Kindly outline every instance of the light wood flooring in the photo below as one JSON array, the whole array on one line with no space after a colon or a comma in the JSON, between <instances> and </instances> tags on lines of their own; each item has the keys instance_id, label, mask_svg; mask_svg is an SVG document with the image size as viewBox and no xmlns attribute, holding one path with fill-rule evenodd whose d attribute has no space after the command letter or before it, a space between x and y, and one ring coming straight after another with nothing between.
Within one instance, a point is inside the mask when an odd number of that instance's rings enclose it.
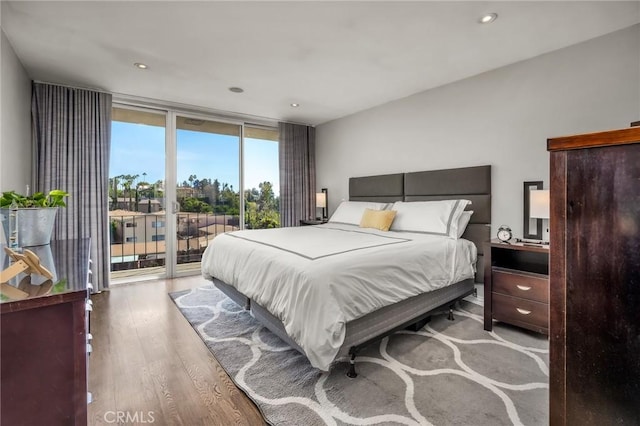
<instances>
[{"instance_id":1,"label":"light wood flooring","mask_svg":"<svg viewBox=\"0 0 640 426\"><path fill-rule=\"evenodd\" d=\"M93 402L89 406L89 425L113 424L117 412L129 413L131 421L137 416L137 420L117 424L192 425L264 425L264 421L258 409L233 383L171 300L167 293L203 285L207 283L201 276L169 280L160 280L115 286L111 290L92 296L94 308L91 318L91 332L93 336L93 352L89 361L89 390L93 395Z\"/></svg>"}]
</instances>

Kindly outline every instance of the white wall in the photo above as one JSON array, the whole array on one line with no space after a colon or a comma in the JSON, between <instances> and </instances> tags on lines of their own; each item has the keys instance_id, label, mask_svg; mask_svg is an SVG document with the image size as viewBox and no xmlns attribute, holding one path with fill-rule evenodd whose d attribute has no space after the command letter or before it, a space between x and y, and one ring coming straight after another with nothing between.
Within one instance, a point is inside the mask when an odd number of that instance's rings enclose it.
<instances>
[{"instance_id":1,"label":"white wall","mask_svg":"<svg viewBox=\"0 0 640 426\"><path fill-rule=\"evenodd\" d=\"M549 158L545 141L550 137L628 127L631 121L640 120L640 24L627 29L396 101L318 126L316 136L317 186L328 188L330 212L334 210L341 199L348 199L348 177L357 176L492 164L492 185L493 235L501 224L509 224L517 237L522 235L523 195L523 181L543 180L547 189L549 181Z\"/></svg>"},{"instance_id":2,"label":"white wall","mask_svg":"<svg viewBox=\"0 0 640 426\"><path fill-rule=\"evenodd\" d=\"M24 193L26 185L31 183L32 160L31 133L31 114L30 110L31 96L31 81L3 31L0 31L1 40L0 85L0 191L14 190Z\"/></svg>"}]
</instances>

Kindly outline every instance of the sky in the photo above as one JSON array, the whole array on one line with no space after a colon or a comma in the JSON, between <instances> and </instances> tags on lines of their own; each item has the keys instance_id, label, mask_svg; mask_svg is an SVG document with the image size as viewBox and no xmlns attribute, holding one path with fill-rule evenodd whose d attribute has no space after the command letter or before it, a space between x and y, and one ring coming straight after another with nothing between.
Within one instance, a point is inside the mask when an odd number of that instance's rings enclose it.
<instances>
[{"instance_id":1,"label":"sky","mask_svg":"<svg viewBox=\"0 0 640 426\"><path fill-rule=\"evenodd\" d=\"M216 177L221 184L228 183L237 191L239 184L239 137L184 130L177 130L177 172L178 184L188 180L190 175L196 175L198 179L209 178L213 181ZM112 126L110 164L109 177L120 175L139 175L138 182L145 181L152 183L165 178L165 129L161 127L113 121ZM259 182L268 181L272 183L275 195L279 192L278 142L245 138L245 189L258 188Z\"/></svg>"}]
</instances>

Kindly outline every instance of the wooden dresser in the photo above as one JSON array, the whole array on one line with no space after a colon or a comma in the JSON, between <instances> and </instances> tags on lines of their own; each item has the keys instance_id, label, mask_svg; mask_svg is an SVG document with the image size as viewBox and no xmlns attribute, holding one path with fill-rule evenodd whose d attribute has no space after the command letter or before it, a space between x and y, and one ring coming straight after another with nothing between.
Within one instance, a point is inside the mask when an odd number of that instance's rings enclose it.
<instances>
[{"instance_id":1,"label":"wooden dresser","mask_svg":"<svg viewBox=\"0 0 640 426\"><path fill-rule=\"evenodd\" d=\"M35 295L43 284L53 284L49 294L13 301L3 297L0 306L0 375L0 425L87 425L87 404L90 397L87 391L88 355L91 351L88 312L92 309L89 297L90 283L90 246L88 238L82 240L52 241L50 245L29 248L39 256L42 264L55 275L51 283L46 283L44 277L31 275L31 285L26 285L29 277L20 276L9 282ZM5 269L9 264L9 260L0 246L0 268Z\"/></svg>"},{"instance_id":2,"label":"wooden dresser","mask_svg":"<svg viewBox=\"0 0 640 426\"><path fill-rule=\"evenodd\" d=\"M504 243L496 239L485 244L484 250L485 258L484 278L485 300L484 329L488 331L492 330L494 320L512 324L538 332L548 334L549 256L549 250L547 246L535 246L514 242Z\"/></svg>"},{"instance_id":3,"label":"wooden dresser","mask_svg":"<svg viewBox=\"0 0 640 426\"><path fill-rule=\"evenodd\" d=\"M549 139L548 148L551 153L551 170L550 355L550 425L640 425L640 127L613 131Z\"/></svg>"}]
</instances>

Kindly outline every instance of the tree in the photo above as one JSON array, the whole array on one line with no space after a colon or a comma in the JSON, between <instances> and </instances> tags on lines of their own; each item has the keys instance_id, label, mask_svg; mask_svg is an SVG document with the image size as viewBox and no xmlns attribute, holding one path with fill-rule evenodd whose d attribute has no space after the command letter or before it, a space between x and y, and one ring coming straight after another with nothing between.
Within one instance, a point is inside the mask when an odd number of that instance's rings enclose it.
<instances>
[{"instance_id":1,"label":"tree","mask_svg":"<svg viewBox=\"0 0 640 426\"><path fill-rule=\"evenodd\" d=\"M255 203L259 200L260 194L260 192L255 188L251 188L253 189L249 189L245 190L245 202L247 203L251 203L251 202Z\"/></svg>"},{"instance_id":2,"label":"tree","mask_svg":"<svg viewBox=\"0 0 640 426\"><path fill-rule=\"evenodd\" d=\"M214 196L213 199L214 204L218 204L219 203L220 193L220 182L217 180L219 179L215 179L213 183Z\"/></svg>"},{"instance_id":3,"label":"tree","mask_svg":"<svg viewBox=\"0 0 640 426\"><path fill-rule=\"evenodd\" d=\"M259 184L259 190L255 188L245 191L246 208L245 209L245 220L248 228L253 229L275 228L280 226L280 217L278 207L278 199L274 196L272 183L266 181Z\"/></svg>"},{"instance_id":4,"label":"tree","mask_svg":"<svg viewBox=\"0 0 640 426\"><path fill-rule=\"evenodd\" d=\"M137 190L138 193L141 198L152 198L153 196L153 186L151 183L144 181L139 181L136 186Z\"/></svg>"},{"instance_id":5,"label":"tree","mask_svg":"<svg viewBox=\"0 0 640 426\"><path fill-rule=\"evenodd\" d=\"M215 186L210 179L204 179L200 181L201 183L201 194L204 199L212 206L216 206L219 194L218 190ZM218 185L219 188L219 182Z\"/></svg>"},{"instance_id":6,"label":"tree","mask_svg":"<svg viewBox=\"0 0 640 426\"><path fill-rule=\"evenodd\" d=\"M192 197L186 197L181 200L181 210L185 212L208 213L212 213L213 211L212 207L208 204L196 198Z\"/></svg>"},{"instance_id":7,"label":"tree","mask_svg":"<svg viewBox=\"0 0 640 426\"><path fill-rule=\"evenodd\" d=\"M145 181L141 181L136 184L135 192L136 194L136 211L140 211L139 206L140 199L145 198L147 199L147 213L151 213L151 201L153 192L153 188L151 184Z\"/></svg>"},{"instance_id":8,"label":"tree","mask_svg":"<svg viewBox=\"0 0 640 426\"><path fill-rule=\"evenodd\" d=\"M266 181L259 184L260 193L258 201L258 205L260 210L272 210L274 206L274 194L271 182Z\"/></svg>"},{"instance_id":9,"label":"tree","mask_svg":"<svg viewBox=\"0 0 640 426\"><path fill-rule=\"evenodd\" d=\"M123 185L124 188L129 200L129 204L128 206L129 210L132 210L132 204L131 189L133 182L140 176L138 175L134 175L126 174L128 175L124 175L118 176L124 180Z\"/></svg>"},{"instance_id":10,"label":"tree","mask_svg":"<svg viewBox=\"0 0 640 426\"><path fill-rule=\"evenodd\" d=\"M112 198L112 209L115 209L114 210L118 208L118 190L119 180L120 180L122 176L120 175L118 176L114 176L113 178L109 178L109 194Z\"/></svg>"},{"instance_id":11,"label":"tree","mask_svg":"<svg viewBox=\"0 0 640 426\"><path fill-rule=\"evenodd\" d=\"M207 178L206 178L199 181L200 185L199 184L199 189L204 190L207 186L211 186L212 184L212 183L211 179Z\"/></svg>"},{"instance_id":12,"label":"tree","mask_svg":"<svg viewBox=\"0 0 640 426\"><path fill-rule=\"evenodd\" d=\"M153 197L156 198L163 198L164 196L164 184L162 180L158 180L154 183L153 188Z\"/></svg>"}]
</instances>

